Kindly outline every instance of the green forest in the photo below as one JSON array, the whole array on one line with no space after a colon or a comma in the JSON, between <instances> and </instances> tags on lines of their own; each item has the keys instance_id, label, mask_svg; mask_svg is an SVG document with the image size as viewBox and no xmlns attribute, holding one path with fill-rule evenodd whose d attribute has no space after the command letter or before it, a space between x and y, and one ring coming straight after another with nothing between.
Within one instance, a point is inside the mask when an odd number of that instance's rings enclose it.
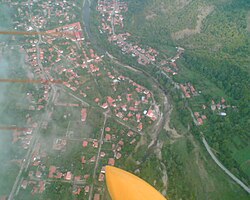
<instances>
[{"instance_id":1,"label":"green forest","mask_svg":"<svg viewBox=\"0 0 250 200\"><path fill-rule=\"evenodd\" d=\"M212 147L218 151L218 155L221 161L232 171L242 178L249 184L250 180L249 162L250 156L243 152L249 152L250 136L249 130L250 126L250 93L248 88L250 88L250 38L249 25L250 2L246 0L234 1L212 1L214 0L204 1L200 0L194 1L173 1L169 0L163 1L155 0L139 1L128 1L131 8L124 19L133 23L128 23L128 30L142 40L141 42L151 46L168 49L168 46L180 46L186 49L181 62L186 69L181 71L175 79L188 82L191 78L196 83L196 87L199 88L199 80L201 76L207 81L213 83L215 87L221 90L230 103L235 109L230 108L226 109L228 114L226 118L216 115L209 115L208 123L201 128L194 129L194 132L202 131L205 135ZM187 35L179 39L174 38L174 33L186 29L193 30L197 25L197 16L207 7L213 8L202 22L201 28L199 33ZM203 97L208 101L217 97L212 93ZM193 72L191 77L185 73L189 70ZM242 153L244 158L237 158ZM192 108L193 101L190 103Z\"/></svg>"},{"instance_id":2,"label":"green forest","mask_svg":"<svg viewBox=\"0 0 250 200\"><path fill-rule=\"evenodd\" d=\"M201 145L201 133L203 134L219 159L228 169L248 185L250 184L250 135L249 131L250 127L250 94L249 90L250 86L250 4L249 0L239 0L235 1L229 0L187 0L183 1L179 0L127 0L129 7L128 12L124 13L124 18L125 30L132 34L130 40L142 45L154 47L162 53L170 54L168 50L179 45L186 50L178 64L180 71L173 79L176 83L183 83L192 82L197 89L201 90L201 95L192 99L183 99L179 91L175 90L169 80L153 67L143 67L137 64L131 56L122 54L117 47L112 45L101 38L95 27L98 23L98 14L94 12L93 24L92 29L101 47L108 48L111 53L124 63L131 65L154 76L171 97L171 101L174 106L174 110L171 119L171 123L180 133L185 132L187 125L191 128L188 133L192 134ZM209 108L204 112L208 118L203 126L198 127L194 125L188 107L194 110L201 104L205 104ZM210 106L211 100L217 100L223 97L230 106L225 109L227 116L223 117L211 111ZM182 153L181 146L177 143L172 147L166 144L164 148L164 152L168 158L173 159L174 165L181 161L175 162L175 152ZM167 170L175 175L170 178L170 182L180 176L181 171L187 167L191 167L183 164L173 171L173 167ZM191 199L195 199L197 195L189 193L189 196L182 195L178 196L179 193L170 186L170 195L177 199L181 197ZM185 193L188 194L185 189L179 189ZM176 149L171 154L169 149ZM177 145L178 148L173 147Z\"/></svg>"}]
</instances>

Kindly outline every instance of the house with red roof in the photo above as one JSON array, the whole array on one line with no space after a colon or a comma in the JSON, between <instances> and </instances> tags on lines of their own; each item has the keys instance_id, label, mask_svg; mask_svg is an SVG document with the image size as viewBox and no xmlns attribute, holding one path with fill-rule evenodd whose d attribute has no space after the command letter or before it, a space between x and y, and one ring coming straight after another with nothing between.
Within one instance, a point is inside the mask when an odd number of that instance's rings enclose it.
<instances>
[{"instance_id":1,"label":"house with red roof","mask_svg":"<svg viewBox=\"0 0 250 200\"><path fill-rule=\"evenodd\" d=\"M90 162L95 162L96 160L96 156L93 156L90 160Z\"/></svg>"},{"instance_id":2,"label":"house with red roof","mask_svg":"<svg viewBox=\"0 0 250 200\"><path fill-rule=\"evenodd\" d=\"M106 141L110 141L111 139L111 135L110 134L106 134L105 137Z\"/></svg>"},{"instance_id":3,"label":"house with red roof","mask_svg":"<svg viewBox=\"0 0 250 200\"><path fill-rule=\"evenodd\" d=\"M198 118L197 121L198 121L198 125L202 125L203 123L203 122L202 118Z\"/></svg>"},{"instance_id":4,"label":"house with red roof","mask_svg":"<svg viewBox=\"0 0 250 200\"><path fill-rule=\"evenodd\" d=\"M103 182L104 180L105 175L102 173L100 173L98 179L98 181Z\"/></svg>"},{"instance_id":5,"label":"house with red roof","mask_svg":"<svg viewBox=\"0 0 250 200\"><path fill-rule=\"evenodd\" d=\"M75 176L74 181L80 181L81 180L81 176Z\"/></svg>"},{"instance_id":6,"label":"house with red roof","mask_svg":"<svg viewBox=\"0 0 250 200\"><path fill-rule=\"evenodd\" d=\"M84 141L83 140L82 145L84 148L88 146L88 141Z\"/></svg>"},{"instance_id":7,"label":"house with red roof","mask_svg":"<svg viewBox=\"0 0 250 200\"><path fill-rule=\"evenodd\" d=\"M100 157L103 157L101 158L105 157L106 153L104 152L100 152Z\"/></svg>"},{"instance_id":8,"label":"house with red roof","mask_svg":"<svg viewBox=\"0 0 250 200\"><path fill-rule=\"evenodd\" d=\"M82 156L81 162L83 163L81 164L85 164L86 163L85 156Z\"/></svg>"},{"instance_id":9,"label":"house with red roof","mask_svg":"<svg viewBox=\"0 0 250 200\"><path fill-rule=\"evenodd\" d=\"M95 194L94 196L94 200L100 200L100 194Z\"/></svg>"},{"instance_id":10,"label":"house with red roof","mask_svg":"<svg viewBox=\"0 0 250 200\"><path fill-rule=\"evenodd\" d=\"M37 178L41 178L42 174L42 172L40 171L36 171L36 176Z\"/></svg>"},{"instance_id":11,"label":"house with red roof","mask_svg":"<svg viewBox=\"0 0 250 200\"><path fill-rule=\"evenodd\" d=\"M39 181L39 193L43 193L45 189L45 182L43 181Z\"/></svg>"},{"instance_id":12,"label":"house with red roof","mask_svg":"<svg viewBox=\"0 0 250 200\"><path fill-rule=\"evenodd\" d=\"M125 143L121 140L117 143L121 146L125 145L123 144Z\"/></svg>"},{"instance_id":13,"label":"house with red roof","mask_svg":"<svg viewBox=\"0 0 250 200\"><path fill-rule=\"evenodd\" d=\"M49 171L49 175L48 176L49 178L53 178L53 176L56 171L56 167L54 166L50 166Z\"/></svg>"},{"instance_id":14,"label":"house with red roof","mask_svg":"<svg viewBox=\"0 0 250 200\"><path fill-rule=\"evenodd\" d=\"M55 178L60 179L61 179L63 175L63 173L61 172L57 172L57 175L53 177Z\"/></svg>"},{"instance_id":15,"label":"house with red roof","mask_svg":"<svg viewBox=\"0 0 250 200\"><path fill-rule=\"evenodd\" d=\"M108 107L108 103L106 101L105 104L104 102L102 106L100 106L104 109L107 109Z\"/></svg>"},{"instance_id":16,"label":"house with red roof","mask_svg":"<svg viewBox=\"0 0 250 200\"><path fill-rule=\"evenodd\" d=\"M130 130L129 132L128 130L127 136L129 137L133 136L134 133Z\"/></svg>"},{"instance_id":17,"label":"house with red roof","mask_svg":"<svg viewBox=\"0 0 250 200\"><path fill-rule=\"evenodd\" d=\"M26 188L28 184L28 181L27 180L23 180L21 186L23 189L27 189Z\"/></svg>"},{"instance_id":18,"label":"house with red roof","mask_svg":"<svg viewBox=\"0 0 250 200\"><path fill-rule=\"evenodd\" d=\"M195 117L198 118L200 116L199 112L194 112Z\"/></svg>"},{"instance_id":19,"label":"house with red roof","mask_svg":"<svg viewBox=\"0 0 250 200\"><path fill-rule=\"evenodd\" d=\"M113 107L116 107L116 104L114 103L115 101L116 100L111 97L109 96L108 95L107 100L108 104Z\"/></svg>"},{"instance_id":20,"label":"house with red roof","mask_svg":"<svg viewBox=\"0 0 250 200\"><path fill-rule=\"evenodd\" d=\"M106 127L105 130L107 132L109 132L111 130L110 127Z\"/></svg>"},{"instance_id":21,"label":"house with red roof","mask_svg":"<svg viewBox=\"0 0 250 200\"><path fill-rule=\"evenodd\" d=\"M81 191L81 189L82 188L79 187L75 188L75 190L73 190L73 194L75 195L79 195Z\"/></svg>"},{"instance_id":22,"label":"house with red roof","mask_svg":"<svg viewBox=\"0 0 250 200\"><path fill-rule=\"evenodd\" d=\"M143 124L140 122L137 127L138 131L141 131L143 128Z\"/></svg>"},{"instance_id":23,"label":"house with red roof","mask_svg":"<svg viewBox=\"0 0 250 200\"><path fill-rule=\"evenodd\" d=\"M91 188L87 185L87 187L86 185L84 189L86 194L87 193L88 193L90 189Z\"/></svg>"},{"instance_id":24,"label":"house with red roof","mask_svg":"<svg viewBox=\"0 0 250 200\"><path fill-rule=\"evenodd\" d=\"M90 176L91 175L88 174L84 175L84 179L88 179Z\"/></svg>"},{"instance_id":25,"label":"house with red roof","mask_svg":"<svg viewBox=\"0 0 250 200\"><path fill-rule=\"evenodd\" d=\"M115 159L113 158L109 158L108 163L108 165L114 166L115 164Z\"/></svg>"},{"instance_id":26,"label":"house with red roof","mask_svg":"<svg viewBox=\"0 0 250 200\"><path fill-rule=\"evenodd\" d=\"M156 116L153 110L149 109L147 112L147 115L150 119L151 117L151 120L155 121L157 117Z\"/></svg>"},{"instance_id":27,"label":"house with red roof","mask_svg":"<svg viewBox=\"0 0 250 200\"><path fill-rule=\"evenodd\" d=\"M87 109L85 108L84 107L81 111L81 121L84 122L86 121L87 113Z\"/></svg>"},{"instance_id":28,"label":"house with red roof","mask_svg":"<svg viewBox=\"0 0 250 200\"><path fill-rule=\"evenodd\" d=\"M99 141L95 140L93 141L93 145L91 145L95 148L98 148L98 142Z\"/></svg>"}]
</instances>

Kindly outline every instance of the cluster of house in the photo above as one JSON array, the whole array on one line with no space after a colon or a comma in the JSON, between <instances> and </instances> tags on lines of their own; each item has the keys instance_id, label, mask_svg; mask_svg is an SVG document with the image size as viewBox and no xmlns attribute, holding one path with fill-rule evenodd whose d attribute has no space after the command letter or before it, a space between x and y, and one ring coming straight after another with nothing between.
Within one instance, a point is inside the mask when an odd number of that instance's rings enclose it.
<instances>
[{"instance_id":1,"label":"cluster of house","mask_svg":"<svg viewBox=\"0 0 250 200\"><path fill-rule=\"evenodd\" d=\"M80 22L75 22L77 23L74 23L58 27L54 29L46 31L47 34L51 36L51 38L47 41L50 45L52 42L54 38L55 40L55 37L53 36L58 35L60 37L65 37L66 39L70 39L75 42L78 41L82 41L86 38L83 37L83 34ZM77 44L81 44L80 42Z\"/></svg>"},{"instance_id":2,"label":"cluster of house","mask_svg":"<svg viewBox=\"0 0 250 200\"><path fill-rule=\"evenodd\" d=\"M82 78L76 71L80 69L86 70L87 73L93 76L101 76L100 70L98 65L102 60L102 56L98 56L93 49L88 49L88 51L84 49L83 42L84 38L83 33L80 22L76 22L76 23L64 26L48 31L52 33L59 32L63 32L69 34L73 33L75 36L67 38L65 38L74 42L73 44L68 41L59 44L52 41L56 40L56 38L49 37L48 42L52 44L54 48L49 48L48 62L51 62L50 66L53 66L53 71L57 74L64 80L62 83L64 86L75 92L77 91L82 97L86 97L88 95L80 89L79 90L80 86L84 83L81 79ZM62 65L61 61L63 57L71 63L71 67ZM70 52L65 55L62 49L62 45L66 52ZM91 88L87 87L83 89L86 91ZM56 55L56 58L51 57L52 54ZM81 46L81 52L79 52L79 46ZM54 62L51 60L55 60Z\"/></svg>"},{"instance_id":3,"label":"cluster of house","mask_svg":"<svg viewBox=\"0 0 250 200\"><path fill-rule=\"evenodd\" d=\"M27 56L26 57L26 61L33 67L33 71L36 77L42 80L46 80L45 75L52 81L54 80L51 74L52 70L57 74L61 76L64 80L62 83L64 86L75 92L78 91L81 96L85 97L88 95L78 88L83 84L80 80L81 77L77 74L76 69L87 69L89 74L96 74L96 76L100 76L99 70L98 63L102 61L101 57L95 54L94 50L90 49L88 53L83 47L80 55L79 50L77 45L82 46L84 38L80 22L77 22L72 24L62 26L52 30L47 31L50 35L42 36L43 40L54 46L46 49L40 49L40 58L37 57L37 52L36 43L39 41L36 39L27 39L27 42L33 44L29 47L26 47ZM44 108L43 102L47 101L49 97L49 91L51 90L51 86L49 84L44 86L43 97L38 100L37 106L31 105L29 109L32 110L40 110ZM58 32L65 33L67 41L60 43L56 43L57 38L52 34ZM61 61L63 57L71 62L71 68L67 67L64 67L60 61ZM28 96L31 102L34 102L34 98L33 98L31 93L27 93ZM63 54L62 45L67 51L71 52L66 55ZM40 60L44 66L49 66L44 68L39 67L38 60ZM91 88L85 88L85 90L89 90ZM76 45L72 45L73 41ZM48 56L43 56L46 54Z\"/></svg>"},{"instance_id":4,"label":"cluster of house","mask_svg":"<svg viewBox=\"0 0 250 200\"><path fill-rule=\"evenodd\" d=\"M203 115L198 112L194 112L194 115L197 121L197 125L199 125L199 126L204 124L204 120L208 119L207 118L206 115Z\"/></svg>"},{"instance_id":5,"label":"cluster of house","mask_svg":"<svg viewBox=\"0 0 250 200\"><path fill-rule=\"evenodd\" d=\"M45 189L45 181L41 180L40 181L32 180L25 180L27 179L23 180L21 184L21 188L26 189L28 185L29 186L32 187L32 191L31 194L34 195L37 193L43 193ZM39 177L39 174L36 174L36 177Z\"/></svg>"},{"instance_id":6,"label":"cluster of house","mask_svg":"<svg viewBox=\"0 0 250 200\"><path fill-rule=\"evenodd\" d=\"M177 61L184 52L184 49L180 47L176 47L177 51L176 55L172 58L169 60L161 60L159 64L161 67L161 69L170 74L174 75L178 74L179 68L177 65L176 61Z\"/></svg>"},{"instance_id":7,"label":"cluster of house","mask_svg":"<svg viewBox=\"0 0 250 200\"><path fill-rule=\"evenodd\" d=\"M112 82L112 87L115 93L121 86L124 81L127 87L127 91L124 93L115 97L113 96L107 96L105 101L101 102L99 98L95 98L95 102L104 109L110 107L116 116L124 121L136 122L138 131L140 131L143 129L143 125L142 118L148 117L150 120L155 121L158 117L158 113L151 104L154 100L153 99L153 94L149 90L127 77L120 75L113 75L110 71L107 73Z\"/></svg>"},{"instance_id":8,"label":"cluster of house","mask_svg":"<svg viewBox=\"0 0 250 200\"><path fill-rule=\"evenodd\" d=\"M221 100L217 101L219 102L217 104L213 98L211 101L210 107L212 111L221 116L225 117L228 114L225 111L225 109L231 107L231 106L226 104L226 101L222 96ZM194 112L194 115L196 120L196 124L199 126L204 124L204 122L207 118L207 116L203 114L202 114L199 112ZM203 110L206 110L207 108L207 106L203 104L202 107Z\"/></svg>"},{"instance_id":9,"label":"cluster of house","mask_svg":"<svg viewBox=\"0 0 250 200\"><path fill-rule=\"evenodd\" d=\"M123 54L130 54L134 57L138 57L137 62L142 65L146 65L151 63L155 63L156 58L159 54L159 52L151 47L145 48L128 41L128 37L132 35L128 32L120 33L116 33L117 29L121 30L125 27L123 22L124 18L122 12L128 12L128 3L120 1L109 1L98 1L98 4L96 8L100 13L102 15L101 26L99 26L99 30L101 34L106 32L108 35L108 42L112 42L120 48ZM180 57L180 56L184 51L184 49L180 47L177 47L177 54L168 61L166 60L161 60L159 64L162 66L162 70L172 74L172 75L176 75L179 69L178 68L176 62ZM120 28L116 29L116 27L117 26Z\"/></svg>"},{"instance_id":10,"label":"cluster of house","mask_svg":"<svg viewBox=\"0 0 250 200\"><path fill-rule=\"evenodd\" d=\"M78 187L78 185L83 185L87 182L86 181L90 176L89 174L85 174L83 177L79 176L74 176L72 172L70 171L62 172L59 167L58 167L51 165L49 168L49 172L45 171L47 170L46 166L42 163L42 158L46 158L47 156L46 152L41 149L41 146L39 142L35 147L33 154L32 152L31 162L32 166L36 167L36 170L30 170L28 176L30 178L22 180L21 187L21 188L26 189L28 185L32 187L31 194L33 195L37 193L42 193L45 189L46 182L44 181L44 177L48 174L47 178L52 179L56 179L60 180L64 179L64 181L74 183L74 187L72 193L76 195L80 194L81 190L84 188L85 194L89 193L90 187L88 184L83 187ZM53 145L57 145L56 150L62 150L62 149L58 147L59 143L64 146L66 145L67 141L62 139L56 139L56 143L55 141Z\"/></svg>"},{"instance_id":11,"label":"cluster of house","mask_svg":"<svg viewBox=\"0 0 250 200\"><path fill-rule=\"evenodd\" d=\"M83 190L86 195L90 190L90 186L86 184L87 181L91 174L86 174L82 176L76 176L70 171L62 172L59 167L53 165L49 166L48 173L46 170L46 166L42 163L42 159L47 157L46 151L42 150L40 142L35 147L31 157L31 162L32 166L36 167L36 170L29 170L29 178L22 180L21 188L26 189L28 185L32 187L31 194L42 193L45 189L45 183L44 178L47 174L48 179L55 179L62 180L73 183L73 189L72 194L79 195ZM121 159L122 155L121 151L124 146L124 142L122 137L116 142L118 136L114 134L111 134L111 128L106 126L105 131L105 137L103 141L112 144L112 149L111 149L115 156L107 158L107 165L115 166L115 160ZM98 140L94 139L89 139L87 140L83 140L82 144L83 150L87 148L99 148L99 144ZM67 144L67 140L63 139L56 138L53 143L53 150L60 150L64 149L65 145ZM83 155L81 158L82 170L86 164L95 163L98 155L93 155L90 159L86 159ZM130 145L134 144L136 141L134 132L130 130L126 134L128 138L131 138ZM103 166L100 171L98 178L98 182L103 182L105 177L105 167ZM99 154L100 158L106 158L107 154L106 150L101 150ZM100 198L100 194L94 194L96 199Z\"/></svg>"},{"instance_id":12,"label":"cluster of house","mask_svg":"<svg viewBox=\"0 0 250 200\"><path fill-rule=\"evenodd\" d=\"M44 192L46 183L45 182L42 178L42 176L45 172L46 167L43 165L41 165L41 159L46 157L47 156L45 152L43 151L41 151L41 145L39 142L35 147L33 152L31 156L31 160L32 166L37 167L35 171L34 170L30 170L28 174L28 180L27 178L22 180L21 184L21 188L24 189L25 189L29 186L30 187L32 187L31 194L33 195L37 193L42 193Z\"/></svg>"},{"instance_id":13,"label":"cluster of house","mask_svg":"<svg viewBox=\"0 0 250 200\"><path fill-rule=\"evenodd\" d=\"M186 98L191 98L191 96L196 96L198 94L194 87L191 83L186 83L188 84L180 84L180 87Z\"/></svg>"},{"instance_id":14,"label":"cluster of house","mask_svg":"<svg viewBox=\"0 0 250 200\"><path fill-rule=\"evenodd\" d=\"M128 6L126 2L118 1L98 1L98 5L96 9L102 14L102 23L100 27L99 26L100 32L100 33L107 32L109 36L108 39L110 42L114 42L116 45L120 47L122 52L127 54L131 54L134 57L138 57L138 59L137 60L139 64L145 65L155 61L159 53L154 49L150 47L146 49L127 41L127 37L131 36L130 33L121 33L117 34L115 33L116 31L115 26L120 26L121 30L124 26L123 22L124 16L123 18L122 12L126 12L128 10Z\"/></svg>"},{"instance_id":15,"label":"cluster of house","mask_svg":"<svg viewBox=\"0 0 250 200\"><path fill-rule=\"evenodd\" d=\"M217 103L212 99L211 104L211 110L214 111L218 111L219 113L219 115L224 116L226 116L227 115L225 111L223 111L227 108L231 107L230 105L226 105L226 100L222 97L220 101Z\"/></svg>"},{"instance_id":16,"label":"cluster of house","mask_svg":"<svg viewBox=\"0 0 250 200\"><path fill-rule=\"evenodd\" d=\"M28 149L31 142L32 136L32 131L34 131L30 128L26 129L28 130L14 130L12 134L12 143L14 144L19 141L21 141L21 145L23 149Z\"/></svg>"},{"instance_id":17,"label":"cluster of house","mask_svg":"<svg viewBox=\"0 0 250 200\"><path fill-rule=\"evenodd\" d=\"M100 162L111 166L114 166L116 161L117 160L121 159L123 156L122 149L125 148L126 145L132 145L136 144L137 140L135 137L136 135L136 133L130 130L126 131L128 132L123 131L119 133L121 134L115 133L117 134L112 134L112 132L113 128L111 128L107 126L106 128L105 126L105 136L103 142L105 144L109 144L111 148L109 150L105 148L105 150L102 150L101 148L100 157L101 159L106 157L106 155L110 155L110 154L114 155L114 157L110 157L107 159L107 163L106 163ZM105 177L105 166L101 166L101 169L98 174L98 180L99 182L103 182ZM128 139L128 141L124 142L124 140L127 140L125 137L129 138ZM113 151L112 152L112 153L109 152Z\"/></svg>"},{"instance_id":18,"label":"cluster of house","mask_svg":"<svg viewBox=\"0 0 250 200\"><path fill-rule=\"evenodd\" d=\"M102 56L98 56L92 49L85 49L84 36L80 22L67 24L45 32L48 34L41 36L42 42L47 44L48 49L37 45L40 41L34 37L30 37L26 39L22 50L26 52L26 61L31 66L36 78L43 80L47 80L54 81L53 72L63 78L62 84L71 91L76 92L83 97L87 96L86 92L91 88L86 86L83 92L80 88L83 83L82 78L78 73L79 69L84 70L90 75L97 77L101 76L102 74L98 64L102 61ZM142 105L148 105L153 98L152 93L147 89L124 76L115 77L109 72L108 76L112 81L111 87L115 89L120 81L127 81L134 89L127 88L128 92L126 94L115 97L107 96L102 103L95 99L95 102L105 109L109 107L112 108L116 116L126 121L133 118L138 124L137 128L140 132L143 128L142 118L147 117L154 121L158 118L157 113L153 107L146 106L145 110L141 110ZM53 1L42 2L41 0L15 4L18 6L16 15L18 20L14 27L19 30L33 31L34 24L37 28L45 29L48 27L49 19L56 18L60 19L58 24L63 24L68 21L70 21L76 16L69 17L68 12L69 8L69 2L65 1L61 2L51 2ZM61 172L59 167L53 166L49 166L49 173L46 172L46 167L42 163L41 159L47 156L45 152L40 152L40 148L38 144L33 154L31 160L31 164L37 168L29 172L29 178L22 181L21 188L25 189L29 186L33 187L32 194L41 193L45 190L45 184L44 177L48 174L48 179L63 179L66 181L77 183L83 182L88 179L90 175L86 174L82 177L73 175L72 171ZM150 47L146 50L136 45L131 45L125 42L126 38L129 34L118 34L116 38L112 36L112 41L117 41L117 44L121 46L123 52L132 53L132 56L139 56L138 62L145 64L155 60L158 52ZM27 93L27 98L31 104L28 110L43 110L49 98L49 94L52 87L50 84L44 84L38 100L32 93ZM13 141L15 142L21 139L25 150L29 147L31 141L33 129L38 125L33 122L30 128L21 133L13 132ZM127 11L127 4L120 2L115 3L114 15L112 19L115 25L123 26L123 17L119 14L122 10ZM124 145L122 138L116 144L112 144L112 149L114 153L114 157L108 158L107 165L115 165L116 159L120 159L122 156L121 150ZM67 140L62 138L56 138L53 143L53 150L64 150L67 144ZM29 19L30 14L29 9L25 9L19 6L22 5L30 6L31 10L39 4L40 8L44 8L44 12L39 11ZM88 162L92 163L96 161L96 155L88 159L82 156L81 161L83 166ZM87 110L84 108L80 108L80 119L84 123L87 117ZM134 144L137 140L133 137L134 133L130 130L126 135L131 138L130 145ZM83 188L74 183L73 194L79 194ZM99 174L98 179L101 183L104 179L105 171L103 167ZM115 136L109 133L105 134L105 141L111 142ZM96 149L100 145L97 140L93 140L91 146ZM106 155L105 151L101 151L99 156L103 159ZM90 187L87 184L84 188L85 193L89 192ZM82 147L87 148L89 141L84 141ZM94 199L100 199L100 194L95 194ZM64 104L67 106L79 106L79 104ZM46 128L48 124L43 122L42 128ZM111 130L107 127L104 131L108 132ZM59 42L58 38L63 37L64 39ZM65 67L65 61L70 64ZM135 99L134 95L135 91L137 94ZM74 3L70 5L75 7ZM29 116L27 119L32 120Z\"/></svg>"},{"instance_id":19,"label":"cluster of house","mask_svg":"<svg viewBox=\"0 0 250 200\"><path fill-rule=\"evenodd\" d=\"M18 142L20 142L21 145L23 149L28 149L30 145L33 136L33 132L37 126L37 123L33 121L32 116L29 114L27 114L26 117L26 126L29 128L18 128L13 131L12 136L12 143L14 144Z\"/></svg>"},{"instance_id":20,"label":"cluster of house","mask_svg":"<svg viewBox=\"0 0 250 200\"><path fill-rule=\"evenodd\" d=\"M16 16L17 20L13 23L15 24L14 28L19 30L24 28L27 31L34 31L33 27L30 25L32 24L41 29L51 26L59 24L68 23L71 21L76 19L76 15L74 11L78 10L79 9L76 4L77 2L76 0L66 1L67 0L61 1L50 1L52 0L46 1L39 0L35 1L27 1L21 2L9 0L6 2L11 3L12 6L16 8L17 12ZM29 10L28 8L33 11L32 13L32 17L28 20L27 21L27 17L31 16L29 14Z\"/></svg>"}]
</instances>

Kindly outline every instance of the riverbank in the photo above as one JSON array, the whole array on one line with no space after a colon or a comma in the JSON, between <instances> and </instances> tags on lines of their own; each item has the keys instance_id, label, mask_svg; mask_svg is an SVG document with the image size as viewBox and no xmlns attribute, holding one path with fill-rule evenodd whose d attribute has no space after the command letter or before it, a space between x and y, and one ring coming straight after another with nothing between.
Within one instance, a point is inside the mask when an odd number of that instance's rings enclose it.
<instances>
[{"instance_id":1,"label":"riverbank","mask_svg":"<svg viewBox=\"0 0 250 200\"><path fill-rule=\"evenodd\" d=\"M203 151L201 146L197 143L196 139L188 136L193 127L186 125L186 127L182 124L183 128L188 129L180 136L175 133L171 136L176 140L168 142L169 138L164 137L162 150L164 164L166 165L169 176L168 193L171 199L208 199L206 198L215 199L221 199L222 196L226 199L232 199L240 197L242 199L247 199L247 198L238 187L231 183L231 180L229 179L217 169L217 167L211 159L207 160L206 155ZM170 80L162 79L165 75L158 71L157 67L148 68L132 64L135 62L133 59L126 60L128 56L121 54L117 49L107 42L106 42L104 47L108 49L110 60L115 60L125 66L129 66L142 73L153 80L158 85L162 92L168 95L169 93L168 89L170 89L172 93L177 99L180 96L178 90L173 89L173 82L164 83ZM190 117L190 113L185 108L185 102L179 101L173 103L177 104L179 111L174 110L174 113L180 115L184 113L186 117ZM103 38L96 37L93 41L96 45L104 43ZM93 37L99 34L97 24L91 24L93 30L95 30ZM184 116L179 116L174 119L178 120ZM166 126L167 131L171 131L168 125ZM157 142L153 141L153 148ZM192 124L191 120L188 121ZM119 59L123 57L123 60ZM152 70L149 72L146 70ZM171 123L172 126L175 123ZM160 79L161 83L158 82ZM182 123L182 121L177 123Z\"/></svg>"}]
</instances>

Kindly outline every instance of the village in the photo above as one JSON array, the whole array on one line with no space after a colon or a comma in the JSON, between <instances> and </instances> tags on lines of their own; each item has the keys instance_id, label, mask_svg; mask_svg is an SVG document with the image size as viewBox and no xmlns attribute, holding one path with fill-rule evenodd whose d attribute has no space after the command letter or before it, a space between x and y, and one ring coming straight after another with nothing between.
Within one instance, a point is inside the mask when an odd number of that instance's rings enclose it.
<instances>
[{"instance_id":1,"label":"village","mask_svg":"<svg viewBox=\"0 0 250 200\"><path fill-rule=\"evenodd\" d=\"M176 47L176 55L164 60L159 58L158 60L159 53L157 50L151 47L143 47L139 44L135 44L129 41L129 37L132 35L128 32L124 32L124 18L123 13L128 12L128 3L123 1L117 1L106 0L102 1L98 1L98 5L96 9L102 16L101 20L101 24L98 28L101 35L107 34L107 38L109 42L119 47L123 55L124 54L128 54L133 57L137 58L137 62L141 65L147 66L148 65L160 65L161 69L170 74L174 75L178 74L179 68L176 62L184 51L184 49L180 47Z\"/></svg>"},{"instance_id":2,"label":"village","mask_svg":"<svg viewBox=\"0 0 250 200\"><path fill-rule=\"evenodd\" d=\"M88 199L100 200L103 194L105 173L105 165L122 165L123 158L133 151L144 131L159 120L160 109L151 91L122 74L112 66L108 66L103 60L104 55L97 55L85 37L83 24L75 20L75 16L69 19L70 8L68 2L55 3L42 1L21 3L7 1L17 10L14 29L19 30L32 31L37 29L46 30L47 35L23 37L20 52L25 54L25 62L30 68L35 79L43 80L36 91L27 91L26 97L29 104L28 109L30 114L26 115L27 129L13 131L13 145L18 145L31 154L19 164L24 166L23 172L27 175L20 177L16 191L17 195L25 199L53 196L53 187L69 187L70 193L76 199ZM42 113L46 116L46 120L38 122L36 116ZM39 6L46 8L47 12L35 12ZM151 49L152 58L157 55L156 51ZM11 41L18 41L19 37L13 36ZM30 9L23 9L24 5ZM62 161L68 158L68 162ZM54 22L59 20L59 24Z\"/></svg>"},{"instance_id":3,"label":"village","mask_svg":"<svg viewBox=\"0 0 250 200\"><path fill-rule=\"evenodd\" d=\"M57 188L61 188L69 199L88 199L101 200L104 191L105 171L105 165L122 166L126 159L138 146L141 137L147 129L157 124L161 114L161 106L157 100L155 93L119 71L115 63L110 64L105 61L105 55L98 55L92 47L84 30L84 25L77 17L80 8L78 0L57 2L47 1L35 1L19 2L12 0L6 1L17 10L13 26L14 30L33 31L40 30L47 33L43 35L33 36L26 36L21 39L13 35L12 40L20 43L20 52L25 53L25 61L29 68L34 79L43 80L36 91L27 91L26 98L29 103L28 109L31 113L26 115L27 128L23 130L17 130L13 131L12 145L19 145L28 152L27 159L20 160L23 175L18 181L14 193L23 199L46 198L56 198ZM97 11L102 15L102 21L99 27L100 34L107 34L107 40L118 46L123 54L129 54L137 59L138 63L143 66L157 65L165 72L173 76L178 73L179 67L176 62L184 52L183 48L177 46L175 55L165 60L159 59L159 52L151 47L144 47L129 41L130 33L121 31L124 26L122 12L128 11L128 3L120 1L98 1ZM214 100L198 109L193 113L196 126L202 126L207 118L206 113L209 106L214 113L222 116L226 116L225 110L228 106L224 97L217 104ZM200 93L191 82L179 84L184 98L189 99L196 98ZM37 116L43 113L44 117L39 120ZM40 7L45 8L44 12L37 8Z\"/></svg>"}]
</instances>

